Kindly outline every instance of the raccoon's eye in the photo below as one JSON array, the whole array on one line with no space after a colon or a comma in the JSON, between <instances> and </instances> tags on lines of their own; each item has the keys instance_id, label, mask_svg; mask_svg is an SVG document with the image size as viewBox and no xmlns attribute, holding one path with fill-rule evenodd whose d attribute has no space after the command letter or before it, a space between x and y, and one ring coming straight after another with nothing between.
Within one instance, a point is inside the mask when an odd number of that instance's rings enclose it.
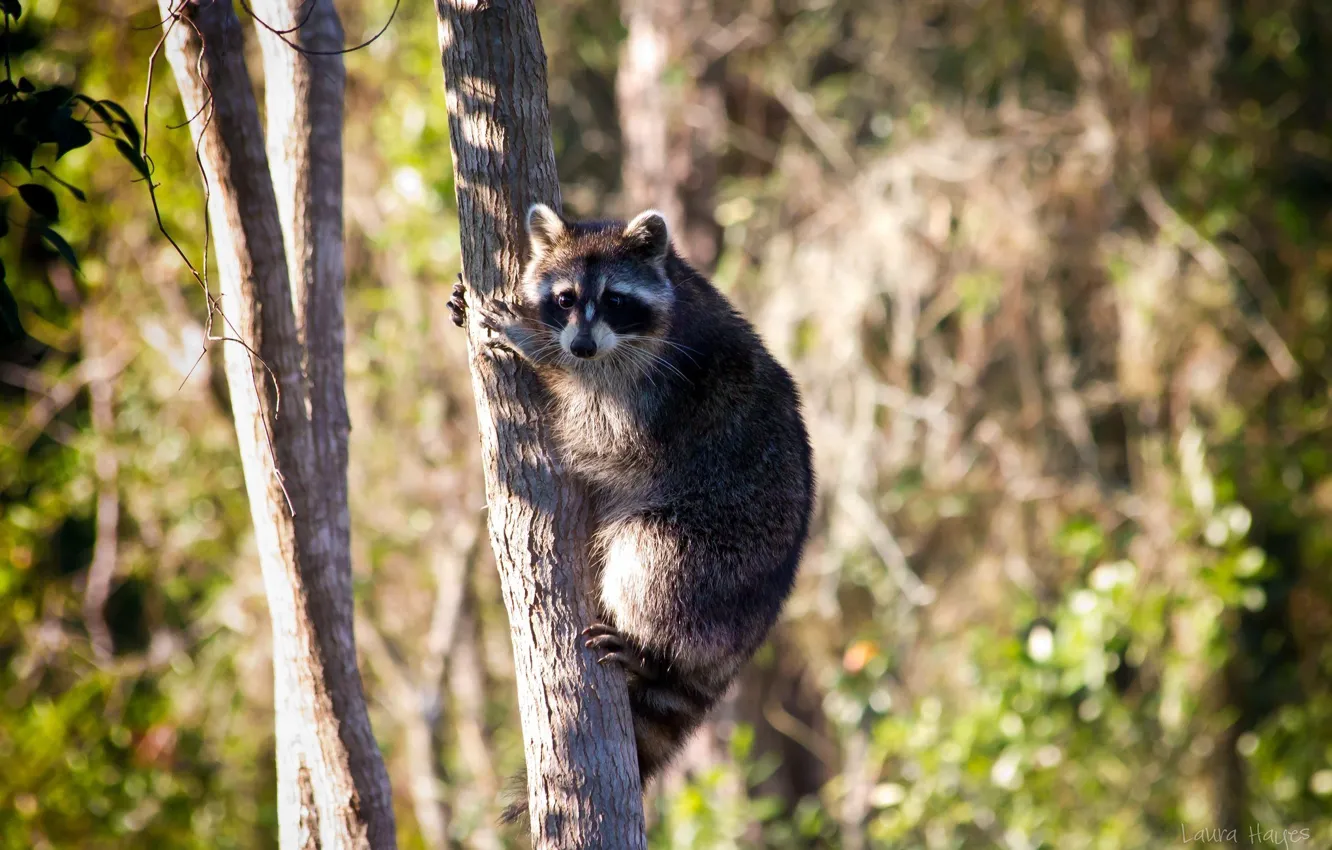
<instances>
[{"instance_id":1,"label":"raccoon's eye","mask_svg":"<svg viewBox=\"0 0 1332 850\"><path fill-rule=\"evenodd\" d=\"M612 292L607 294L605 299L608 306L614 308L618 308L624 304L624 296L619 293Z\"/></svg>"},{"instance_id":2,"label":"raccoon's eye","mask_svg":"<svg viewBox=\"0 0 1332 850\"><path fill-rule=\"evenodd\" d=\"M571 291L567 290L556 295L556 304L562 309L567 310L573 307L576 299Z\"/></svg>"}]
</instances>

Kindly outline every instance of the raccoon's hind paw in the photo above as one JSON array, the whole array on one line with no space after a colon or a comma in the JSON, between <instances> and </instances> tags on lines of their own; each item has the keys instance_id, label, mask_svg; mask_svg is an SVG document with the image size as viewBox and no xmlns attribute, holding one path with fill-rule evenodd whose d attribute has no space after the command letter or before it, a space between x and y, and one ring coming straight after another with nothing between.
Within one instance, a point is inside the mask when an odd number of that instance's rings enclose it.
<instances>
[{"instance_id":1,"label":"raccoon's hind paw","mask_svg":"<svg viewBox=\"0 0 1332 850\"><path fill-rule=\"evenodd\" d=\"M619 635L618 631L615 627L605 623L598 622L588 627L581 632L579 636L591 638L606 635Z\"/></svg>"},{"instance_id":2,"label":"raccoon's hind paw","mask_svg":"<svg viewBox=\"0 0 1332 850\"><path fill-rule=\"evenodd\" d=\"M466 288L460 273L452 289L452 294L448 304L453 323L460 328L465 326L467 306L466 301Z\"/></svg>"},{"instance_id":3,"label":"raccoon's hind paw","mask_svg":"<svg viewBox=\"0 0 1332 850\"><path fill-rule=\"evenodd\" d=\"M628 672L647 680L656 679L658 675L656 668L633 644L613 627L603 623L597 623L584 630L581 634L586 638L584 646L599 653L598 664L617 663Z\"/></svg>"}]
</instances>

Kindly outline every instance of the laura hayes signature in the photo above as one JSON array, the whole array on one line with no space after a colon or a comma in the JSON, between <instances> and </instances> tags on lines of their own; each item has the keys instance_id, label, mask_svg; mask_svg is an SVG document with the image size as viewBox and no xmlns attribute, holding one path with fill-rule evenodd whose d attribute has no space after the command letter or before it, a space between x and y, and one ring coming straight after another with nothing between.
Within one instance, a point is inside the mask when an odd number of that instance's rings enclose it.
<instances>
[{"instance_id":1,"label":"laura hayes signature","mask_svg":"<svg viewBox=\"0 0 1332 850\"><path fill-rule=\"evenodd\" d=\"M1291 829L1270 828L1256 824L1249 827L1246 836L1250 845L1265 844L1286 847L1306 841L1312 836L1309 828ZM1181 833L1182 843L1187 844L1197 842L1212 844L1239 844L1242 830L1214 828L1189 831L1181 824Z\"/></svg>"}]
</instances>

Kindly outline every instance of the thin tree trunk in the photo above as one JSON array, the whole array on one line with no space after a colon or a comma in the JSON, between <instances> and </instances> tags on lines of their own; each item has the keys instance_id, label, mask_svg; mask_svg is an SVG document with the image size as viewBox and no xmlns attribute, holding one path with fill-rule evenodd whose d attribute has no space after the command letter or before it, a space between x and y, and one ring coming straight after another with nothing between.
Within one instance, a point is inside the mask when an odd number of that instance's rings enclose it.
<instances>
[{"instance_id":1,"label":"thin tree trunk","mask_svg":"<svg viewBox=\"0 0 1332 850\"><path fill-rule=\"evenodd\" d=\"M105 617L105 606L110 596L115 577L118 554L118 528L120 514L118 460L114 437L115 421L113 375L104 370L107 347L106 321L99 304L85 306L83 321L83 341L85 357L95 363L88 382L91 422L96 439L95 472L98 484L96 515L96 534L83 605L84 617L94 651L99 661L105 663L113 657L114 643Z\"/></svg>"},{"instance_id":2,"label":"thin tree trunk","mask_svg":"<svg viewBox=\"0 0 1332 850\"><path fill-rule=\"evenodd\" d=\"M437 764L438 743L434 734L438 719L428 702L429 681L414 679L407 664L400 660L387 641L371 622L358 618L359 644L378 685L375 691L377 700L388 707L401 731L402 751L399 758L406 771L407 789L422 844L431 850L443 850L448 847L449 807L443 795L444 777Z\"/></svg>"},{"instance_id":3,"label":"thin tree trunk","mask_svg":"<svg viewBox=\"0 0 1332 850\"><path fill-rule=\"evenodd\" d=\"M281 221L298 336L304 355L303 369L311 406L311 421L322 486L319 495L327 502L340 542L335 554L344 562L332 573L350 582L350 523L347 492L348 436L350 427L344 388L345 325L343 307L344 269L342 136L345 72L342 54L344 34L332 0L253 0L252 6L262 22L257 29L263 53L268 156Z\"/></svg>"},{"instance_id":4,"label":"thin tree trunk","mask_svg":"<svg viewBox=\"0 0 1332 850\"><path fill-rule=\"evenodd\" d=\"M673 230L675 243L695 266L708 271L715 263L720 250L721 230L715 218L716 185L727 126L724 88L725 58L705 43L705 36L716 27L713 0L622 0L621 9L627 33L616 81L624 154L622 167L625 202L634 212L647 208L662 210ZM668 83L665 77L672 68L683 70L682 79Z\"/></svg>"},{"instance_id":5,"label":"thin tree trunk","mask_svg":"<svg viewBox=\"0 0 1332 850\"><path fill-rule=\"evenodd\" d=\"M221 281L221 316L213 322L215 332L240 339L223 343L229 388L273 628L280 837L283 848L392 848L397 845L387 777L370 728L355 656L347 537L345 465L346 413L342 398L340 316L340 264L308 260L315 241L330 239L329 221L341 199L311 196L309 175L284 182L283 193L291 195L287 218L298 269L296 294L312 360L326 358L306 376L277 204L252 88L244 60L242 30L229 0L159 0L167 29L166 49L200 154L209 193L209 212ZM301 145L282 143L283 174L298 168ZM330 119L310 102L310 120L327 132ZM277 72L269 86L288 85Z\"/></svg>"},{"instance_id":6,"label":"thin tree trunk","mask_svg":"<svg viewBox=\"0 0 1332 850\"><path fill-rule=\"evenodd\" d=\"M641 793L626 690L621 673L597 665L591 652L582 647L579 631L591 621L585 595L587 509L583 493L560 476L548 433L540 418L541 389L534 373L507 355L489 355L474 310L468 328L471 373L477 402L491 536L510 622L526 756L533 845L538 848L645 848ZM545 57L531 0L437 0L465 274L474 303L493 296L515 299L521 274L524 212L539 200L559 208L560 198L549 128Z\"/></svg>"}]
</instances>

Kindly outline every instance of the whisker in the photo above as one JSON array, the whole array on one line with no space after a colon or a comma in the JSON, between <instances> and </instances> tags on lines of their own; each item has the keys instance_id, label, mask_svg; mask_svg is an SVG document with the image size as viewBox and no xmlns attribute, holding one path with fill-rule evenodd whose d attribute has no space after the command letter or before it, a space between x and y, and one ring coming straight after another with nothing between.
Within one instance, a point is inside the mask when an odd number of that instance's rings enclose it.
<instances>
[{"instance_id":1,"label":"whisker","mask_svg":"<svg viewBox=\"0 0 1332 850\"><path fill-rule=\"evenodd\" d=\"M670 370L688 383L693 383L676 365L672 363L665 357L649 350L644 346L634 346L641 349L645 355L653 359L653 361ZM643 340L651 342L658 341L652 338L644 337L637 335L623 335L623 339L635 341ZM685 354L696 366L700 364L686 353Z\"/></svg>"},{"instance_id":2,"label":"whisker","mask_svg":"<svg viewBox=\"0 0 1332 850\"><path fill-rule=\"evenodd\" d=\"M698 361L691 354L701 354L701 352L684 345L663 337L650 337L639 334L622 334L621 337L625 339L654 342L670 346L684 354L697 365Z\"/></svg>"},{"instance_id":3,"label":"whisker","mask_svg":"<svg viewBox=\"0 0 1332 850\"><path fill-rule=\"evenodd\" d=\"M545 364L547 355L555 355L562 349L556 342L555 344L548 344L540 348L534 353L533 358L535 362Z\"/></svg>"},{"instance_id":4,"label":"whisker","mask_svg":"<svg viewBox=\"0 0 1332 850\"><path fill-rule=\"evenodd\" d=\"M653 362L673 372L688 384L693 382L677 367L666 358L645 349L639 349L643 354Z\"/></svg>"},{"instance_id":5,"label":"whisker","mask_svg":"<svg viewBox=\"0 0 1332 850\"><path fill-rule=\"evenodd\" d=\"M649 350L645 347L633 344L624 347L637 357L643 363L648 367L659 366L674 372L678 377L687 383L692 384L691 380L677 367L665 358ZM632 340L636 338L632 335L624 335L622 339Z\"/></svg>"},{"instance_id":6,"label":"whisker","mask_svg":"<svg viewBox=\"0 0 1332 850\"><path fill-rule=\"evenodd\" d=\"M682 344L666 338L659 338L658 341L688 355L697 354L702 354L698 351Z\"/></svg>"},{"instance_id":7,"label":"whisker","mask_svg":"<svg viewBox=\"0 0 1332 850\"><path fill-rule=\"evenodd\" d=\"M552 335L533 353L532 358L537 364L544 364L546 361L546 355L551 354L562 348L558 338Z\"/></svg>"},{"instance_id":8,"label":"whisker","mask_svg":"<svg viewBox=\"0 0 1332 850\"><path fill-rule=\"evenodd\" d=\"M659 388L652 375L651 362L644 357L645 353L633 346L623 346L615 349L622 352L621 356L628 360L630 364L636 367L639 375L647 380L655 390Z\"/></svg>"}]
</instances>

